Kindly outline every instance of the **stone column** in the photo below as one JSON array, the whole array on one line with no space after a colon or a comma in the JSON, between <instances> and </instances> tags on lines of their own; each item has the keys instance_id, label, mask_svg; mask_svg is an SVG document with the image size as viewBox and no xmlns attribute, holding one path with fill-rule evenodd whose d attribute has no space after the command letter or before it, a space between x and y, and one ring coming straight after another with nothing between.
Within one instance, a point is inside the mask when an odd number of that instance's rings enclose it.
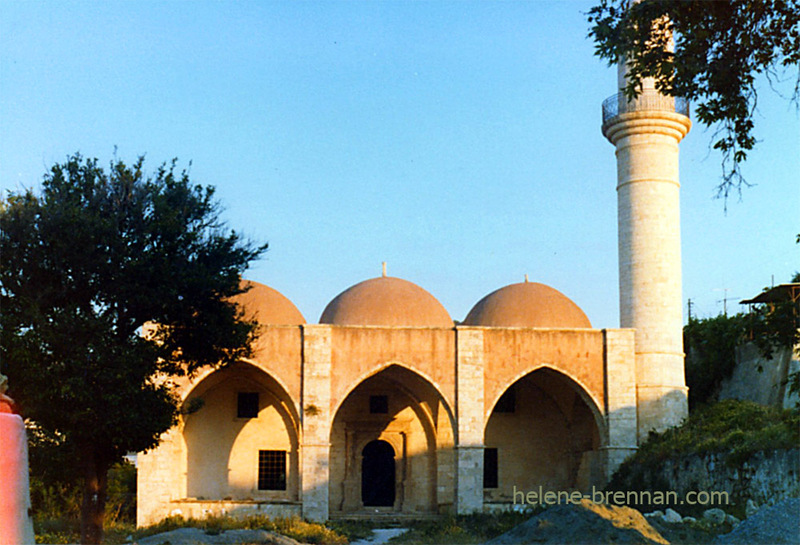
<instances>
[{"instance_id":1,"label":"stone column","mask_svg":"<svg viewBox=\"0 0 800 545\"><path fill-rule=\"evenodd\" d=\"M605 410L607 429L607 443L600 448L603 453L604 477L607 482L623 461L637 450L637 402L635 344L635 332L631 330L603 330L604 337L605 365L604 371L605 383Z\"/></svg>"},{"instance_id":2,"label":"stone column","mask_svg":"<svg viewBox=\"0 0 800 545\"><path fill-rule=\"evenodd\" d=\"M330 432L332 421L330 404L331 400L331 327L326 325L303 325L303 348L301 410L302 427L301 468L302 511L304 518L314 521L325 521L329 518L330 454Z\"/></svg>"},{"instance_id":3,"label":"stone column","mask_svg":"<svg viewBox=\"0 0 800 545\"><path fill-rule=\"evenodd\" d=\"M456 514L462 514L481 512L483 508L484 405L484 356L483 333L482 329L458 327L456 331L456 409L457 427L456 450Z\"/></svg>"},{"instance_id":4,"label":"stone column","mask_svg":"<svg viewBox=\"0 0 800 545\"><path fill-rule=\"evenodd\" d=\"M660 94L647 82L638 99L629 102L621 92L604 101L602 132L616 148L617 172L620 299L620 327L636 329L635 345L637 366L639 440L643 440L651 430L660 431L680 423L688 413L682 338L682 313L679 191L679 143L691 127L686 103Z\"/></svg>"},{"instance_id":5,"label":"stone column","mask_svg":"<svg viewBox=\"0 0 800 545\"><path fill-rule=\"evenodd\" d=\"M0 374L0 545L34 544L34 533L30 510L31 506L29 490L28 453L26 432L23 418L13 412L14 402L5 395L6 387L6 377Z\"/></svg>"}]
</instances>

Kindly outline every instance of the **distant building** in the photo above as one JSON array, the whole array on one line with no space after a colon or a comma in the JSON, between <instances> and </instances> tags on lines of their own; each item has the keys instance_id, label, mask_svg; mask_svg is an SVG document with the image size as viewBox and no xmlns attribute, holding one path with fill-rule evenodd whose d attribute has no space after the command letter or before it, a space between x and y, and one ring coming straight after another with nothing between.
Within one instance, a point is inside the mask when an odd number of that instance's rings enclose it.
<instances>
[{"instance_id":1,"label":"distant building","mask_svg":"<svg viewBox=\"0 0 800 545\"><path fill-rule=\"evenodd\" d=\"M736 364L730 377L722 382L719 393L719 399L740 399L780 408L794 408L800 399L799 394L791 392L788 383L790 375L800 372L800 346L775 348L770 358L765 358L754 343L748 342L736 348ZM741 301L741 304L754 305L772 305L783 302L790 302L795 305L795 309L800 309L800 283L788 283L779 285L764 291L753 298Z\"/></svg>"}]
</instances>

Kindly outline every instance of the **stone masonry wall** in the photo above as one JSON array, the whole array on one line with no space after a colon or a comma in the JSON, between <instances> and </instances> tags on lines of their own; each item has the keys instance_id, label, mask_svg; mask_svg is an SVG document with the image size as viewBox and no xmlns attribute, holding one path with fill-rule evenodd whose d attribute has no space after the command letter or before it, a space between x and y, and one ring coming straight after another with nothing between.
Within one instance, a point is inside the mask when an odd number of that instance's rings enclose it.
<instances>
[{"instance_id":1,"label":"stone masonry wall","mask_svg":"<svg viewBox=\"0 0 800 545\"><path fill-rule=\"evenodd\" d=\"M800 448L768 450L757 452L745 462L737 464L729 463L727 453L710 453L703 455L690 455L664 461L658 469L648 471L631 477L637 483L628 483L632 489L642 488L663 491L675 491L680 499L684 498L687 492L706 492L710 493L725 492L729 495L731 505L743 507L747 500L751 499L759 505L772 504L789 497L800 497ZM725 505L710 505L706 507L719 507L728 510Z\"/></svg>"}]
</instances>

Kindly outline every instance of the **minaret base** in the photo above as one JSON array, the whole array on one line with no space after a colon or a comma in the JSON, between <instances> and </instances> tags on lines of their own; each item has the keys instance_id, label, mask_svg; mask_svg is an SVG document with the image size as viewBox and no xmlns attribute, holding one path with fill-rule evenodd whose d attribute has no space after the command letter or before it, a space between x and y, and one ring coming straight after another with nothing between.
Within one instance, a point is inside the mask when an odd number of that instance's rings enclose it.
<instances>
[{"instance_id":1,"label":"minaret base","mask_svg":"<svg viewBox=\"0 0 800 545\"><path fill-rule=\"evenodd\" d=\"M680 425L688 415L688 388L684 386L658 385L641 385L637 385L637 406L638 440L640 445L647 439L651 431L662 432L669 428Z\"/></svg>"}]
</instances>

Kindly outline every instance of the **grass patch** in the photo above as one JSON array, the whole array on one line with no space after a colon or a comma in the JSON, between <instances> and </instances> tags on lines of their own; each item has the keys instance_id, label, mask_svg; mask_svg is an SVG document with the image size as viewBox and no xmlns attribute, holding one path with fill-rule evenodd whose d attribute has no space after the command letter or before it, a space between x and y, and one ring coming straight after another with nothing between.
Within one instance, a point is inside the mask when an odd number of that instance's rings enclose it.
<instances>
[{"instance_id":1,"label":"grass patch","mask_svg":"<svg viewBox=\"0 0 800 545\"><path fill-rule=\"evenodd\" d=\"M255 516L243 518L214 516L203 519L185 519L181 517L170 517L154 525L137 529L133 524L116 522L105 527L104 543L108 545L123 545L129 536L133 536L134 540L181 528L193 527L202 529L212 535L217 535L227 530L244 529L262 529L290 537L300 542L315 545L345 545L349 543L348 535L333 528L321 524L306 522L298 517L274 518L263 516ZM80 539L80 521L75 519L39 519L34 522L37 543L60 544L78 543Z\"/></svg>"},{"instance_id":2,"label":"grass patch","mask_svg":"<svg viewBox=\"0 0 800 545\"><path fill-rule=\"evenodd\" d=\"M534 512L521 513L507 512L490 514L482 513L469 515L447 516L435 521L418 521L409 525L409 531L391 540L391 544L424 545L434 544L441 545L464 545L481 543L498 536L529 519Z\"/></svg>"},{"instance_id":3,"label":"grass patch","mask_svg":"<svg viewBox=\"0 0 800 545\"><path fill-rule=\"evenodd\" d=\"M338 520L336 521L328 521L325 525L336 532L347 537L349 541L353 541L370 538L372 535L373 529L385 526L376 522L362 521Z\"/></svg>"},{"instance_id":4,"label":"grass patch","mask_svg":"<svg viewBox=\"0 0 800 545\"><path fill-rule=\"evenodd\" d=\"M67 544L80 543L80 520L73 518L51 518L35 517L33 522L36 542L56 545ZM127 537L135 534L136 529L133 523L117 522L105 526L104 543L110 545L121 545L127 543Z\"/></svg>"},{"instance_id":5,"label":"grass patch","mask_svg":"<svg viewBox=\"0 0 800 545\"><path fill-rule=\"evenodd\" d=\"M262 529L290 537L303 543L318 545L345 545L350 542L345 535L332 528L321 524L308 522L296 517L280 517L272 518L265 516L254 516L239 518L220 516L212 516L202 519L185 519L181 517L170 517L157 524L136 530L133 534L134 538L140 538L165 532L180 528L192 527L202 529L211 534L218 534L227 530L244 529Z\"/></svg>"}]
</instances>

